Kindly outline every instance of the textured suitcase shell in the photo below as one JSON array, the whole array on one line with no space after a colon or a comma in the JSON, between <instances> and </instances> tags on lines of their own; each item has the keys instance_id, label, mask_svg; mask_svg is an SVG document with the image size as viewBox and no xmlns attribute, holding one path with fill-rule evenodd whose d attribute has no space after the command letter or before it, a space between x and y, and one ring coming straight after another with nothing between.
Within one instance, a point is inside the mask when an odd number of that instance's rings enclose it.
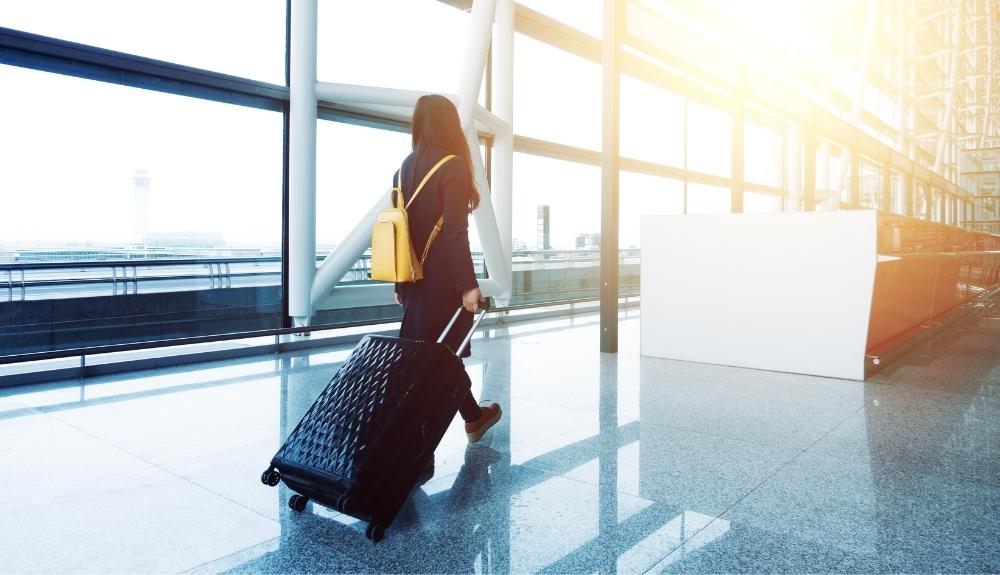
<instances>
[{"instance_id":1,"label":"textured suitcase shell","mask_svg":"<svg viewBox=\"0 0 1000 575\"><path fill-rule=\"evenodd\" d=\"M431 455L457 412L460 401L470 389L470 382L462 363L446 345L381 336L366 336L288 437L271 462L285 484L308 498L358 518L388 527L413 487L427 458Z\"/></svg>"}]
</instances>

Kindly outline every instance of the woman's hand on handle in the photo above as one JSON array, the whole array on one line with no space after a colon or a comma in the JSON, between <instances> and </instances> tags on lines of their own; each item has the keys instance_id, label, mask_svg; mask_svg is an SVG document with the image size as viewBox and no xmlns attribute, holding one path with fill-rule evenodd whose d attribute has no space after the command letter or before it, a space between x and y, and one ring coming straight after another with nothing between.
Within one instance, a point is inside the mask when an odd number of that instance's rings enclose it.
<instances>
[{"instance_id":1,"label":"woman's hand on handle","mask_svg":"<svg viewBox=\"0 0 1000 575\"><path fill-rule=\"evenodd\" d=\"M481 290L477 287L467 291L462 294L462 304L465 309L471 313L475 313L479 311L479 303L482 297Z\"/></svg>"}]
</instances>

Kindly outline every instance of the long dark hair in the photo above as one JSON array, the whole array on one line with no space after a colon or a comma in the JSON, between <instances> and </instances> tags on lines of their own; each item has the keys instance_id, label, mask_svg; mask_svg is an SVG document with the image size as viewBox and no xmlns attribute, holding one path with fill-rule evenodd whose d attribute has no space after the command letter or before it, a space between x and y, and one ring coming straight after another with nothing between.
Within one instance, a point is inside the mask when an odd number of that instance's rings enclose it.
<instances>
[{"instance_id":1,"label":"long dark hair","mask_svg":"<svg viewBox=\"0 0 1000 575\"><path fill-rule=\"evenodd\" d=\"M412 148L414 152L429 147L434 147L456 156L465 162L468 168L469 179L468 186L469 193L468 204L470 212L476 209L480 202L480 196L475 185L466 139L462 131L457 110L453 103L444 96L433 94L421 96L417 102L412 117Z\"/></svg>"}]
</instances>

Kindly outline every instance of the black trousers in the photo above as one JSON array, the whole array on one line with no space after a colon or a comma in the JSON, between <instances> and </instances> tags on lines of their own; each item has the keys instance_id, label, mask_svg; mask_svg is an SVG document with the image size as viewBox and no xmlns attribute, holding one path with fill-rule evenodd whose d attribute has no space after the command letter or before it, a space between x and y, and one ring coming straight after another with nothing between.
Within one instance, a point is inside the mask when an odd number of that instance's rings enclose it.
<instances>
[{"instance_id":1,"label":"black trousers","mask_svg":"<svg viewBox=\"0 0 1000 575\"><path fill-rule=\"evenodd\" d=\"M475 420L481 415L481 410L473 395L470 391L463 400L459 408L459 412L465 422L470 422Z\"/></svg>"}]
</instances>

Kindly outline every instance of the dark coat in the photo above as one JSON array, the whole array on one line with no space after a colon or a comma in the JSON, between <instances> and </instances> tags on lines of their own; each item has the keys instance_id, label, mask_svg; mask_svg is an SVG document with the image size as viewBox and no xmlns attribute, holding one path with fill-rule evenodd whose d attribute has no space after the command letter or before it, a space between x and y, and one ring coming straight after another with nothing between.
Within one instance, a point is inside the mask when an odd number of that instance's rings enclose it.
<instances>
[{"instance_id":1,"label":"dark coat","mask_svg":"<svg viewBox=\"0 0 1000 575\"><path fill-rule=\"evenodd\" d=\"M459 156L445 163L430 179L407 211L410 234L418 259L422 254L428 238L438 218L444 213L443 228L432 245L423 266L424 279L413 283L396 283L396 291L403 301L404 313L400 333L401 338L436 341L456 310L462 303L462 293L478 286L473 266L468 237L468 203L470 175L468 163ZM401 169L404 198L408 202L422 179L437 162L446 155L444 151L432 148L411 153L404 161ZM444 342L455 350L471 328L473 319L471 314L463 312ZM461 356L466 358L470 353L470 344ZM399 171L393 177L393 186L397 184L399 175Z\"/></svg>"}]
</instances>

